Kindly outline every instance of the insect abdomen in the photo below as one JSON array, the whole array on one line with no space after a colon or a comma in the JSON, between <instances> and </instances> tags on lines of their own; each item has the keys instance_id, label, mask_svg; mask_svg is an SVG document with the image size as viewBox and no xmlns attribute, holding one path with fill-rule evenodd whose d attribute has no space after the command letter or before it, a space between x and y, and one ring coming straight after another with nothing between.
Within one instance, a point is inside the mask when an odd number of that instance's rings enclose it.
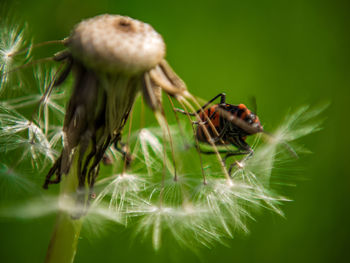
<instances>
[{"instance_id":1,"label":"insect abdomen","mask_svg":"<svg viewBox=\"0 0 350 263\"><path fill-rule=\"evenodd\" d=\"M209 143L207 136L204 130L206 129L211 137L209 139L216 138L217 138L220 133L222 128L223 122L222 118L218 109L218 105L213 105L213 106L205 110L199 114L201 121L206 123L202 125L198 125L196 134L197 138L199 141ZM214 143L217 144L222 144L222 143L226 144L227 143L221 141ZM207 120L210 119L210 121Z\"/></svg>"}]
</instances>

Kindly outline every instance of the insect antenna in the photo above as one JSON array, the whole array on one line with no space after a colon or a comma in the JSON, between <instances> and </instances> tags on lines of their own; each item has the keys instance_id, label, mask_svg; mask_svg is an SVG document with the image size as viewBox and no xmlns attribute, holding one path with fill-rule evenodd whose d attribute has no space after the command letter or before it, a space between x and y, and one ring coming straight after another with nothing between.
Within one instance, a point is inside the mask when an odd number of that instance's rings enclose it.
<instances>
[{"instance_id":1,"label":"insect antenna","mask_svg":"<svg viewBox=\"0 0 350 263\"><path fill-rule=\"evenodd\" d=\"M249 101L251 105L252 112L256 115L258 114L258 112L257 101L256 96L250 96Z\"/></svg>"}]
</instances>

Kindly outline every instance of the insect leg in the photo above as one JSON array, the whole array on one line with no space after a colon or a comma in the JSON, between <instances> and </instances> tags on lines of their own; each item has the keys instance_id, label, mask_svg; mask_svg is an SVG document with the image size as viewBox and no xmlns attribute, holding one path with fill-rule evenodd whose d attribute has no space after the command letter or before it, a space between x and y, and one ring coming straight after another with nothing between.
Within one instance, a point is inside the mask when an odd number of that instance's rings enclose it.
<instances>
[{"instance_id":1,"label":"insect leg","mask_svg":"<svg viewBox=\"0 0 350 263\"><path fill-rule=\"evenodd\" d=\"M250 151L243 151L239 150L237 151L233 151L229 149L225 149L227 150L219 150L218 152L222 154L222 153L226 153L225 157L223 158L223 162L226 167L226 162L227 158L232 157L230 156L247 155L247 156L245 159L249 158L252 154L254 152ZM199 146L198 148L200 152L200 153L209 155L210 154L216 154L216 152L214 151L203 151ZM228 172L228 173L231 177L232 173L232 169L237 165L237 162L236 161L231 164L230 165Z\"/></svg>"},{"instance_id":2,"label":"insect leg","mask_svg":"<svg viewBox=\"0 0 350 263\"><path fill-rule=\"evenodd\" d=\"M221 154L226 154L224 158L224 163L226 159L231 156L244 155L248 154L251 152L241 151L233 151L230 149L221 149L217 151ZM204 154L211 155L209 154L214 154L217 152L213 151L207 151L200 149L200 152Z\"/></svg>"},{"instance_id":3,"label":"insect leg","mask_svg":"<svg viewBox=\"0 0 350 263\"><path fill-rule=\"evenodd\" d=\"M229 126L229 122L225 122L225 123L224 127L223 127L218 135L214 138L212 138L213 143L215 144L220 141L223 142L223 140L222 140L224 135L227 134L227 130ZM215 115L216 111L214 111L214 112L209 119L211 120L214 115ZM209 120L205 121L208 122L208 121Z\"/></svg>"},{"instance_id":4,"label":"insect leg","mask_svg":"<svg viewBox=\"0 0 350 263\"><path fill-rule=\"evenodd\" d=\"M254 151L243 151L237 150L239 151L235 151L227 152L227 154L225 156L223 160L224 160L225 163L226 161L226 159L233 156L242 155L252 156L253 152Z\"/></svg>"},{"instance_id":5,"label":"insect leg","mask_svg":"<svg viewBox=\"0 0 350 263\"><path fill-rule=\"evenodd\" d=\"M190 116L194 116L199 113L207 107L214 101L218 98L220 97L220 104L224 104L226 101L226 94L224 93L220 93L209 101L207 103L194 113L195 112L187 112L182 109L176 108L174 110L183 114L189 114Z\"/></svg>"}]
</instances>

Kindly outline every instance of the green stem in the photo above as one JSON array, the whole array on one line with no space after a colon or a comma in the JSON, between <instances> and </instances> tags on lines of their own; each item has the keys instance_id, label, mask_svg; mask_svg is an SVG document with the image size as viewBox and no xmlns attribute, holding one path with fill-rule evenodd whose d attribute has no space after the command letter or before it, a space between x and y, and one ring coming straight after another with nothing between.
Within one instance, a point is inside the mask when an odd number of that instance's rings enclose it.
<instances>
[{"instance_id":1,"label":"green stem","mask_svg":"<svg viewBox=\"0 0 350 263\"><path fill-rule=\"evenodd\" d=\"M72 219L70 215L64 212L59 212L61 213L57 216L57 220L55 228L51 238L45 261L47 263L68 263L73 262L76 253L78 240L82 223L81 220L76 220Z\"/></svg>"},{"instance_id":2,"label":"green stem","mask_svg":"<svg viewBox=\"0 0 350 263\"><path fill-rule=\"evenodd\" d=\"M57 217L55 226L46 255L45 263L72 263L74 259L76 253L78 241L82 224L82 219L73 219L68 209L64 209L59 211ZM77 158L75 158L69 172L67 176L62 176L64 177L61 183L61 187L59 199L60 204L75 204L75 198L71 197L75 195L77 187Z\"/></svg>"}]
</instances>

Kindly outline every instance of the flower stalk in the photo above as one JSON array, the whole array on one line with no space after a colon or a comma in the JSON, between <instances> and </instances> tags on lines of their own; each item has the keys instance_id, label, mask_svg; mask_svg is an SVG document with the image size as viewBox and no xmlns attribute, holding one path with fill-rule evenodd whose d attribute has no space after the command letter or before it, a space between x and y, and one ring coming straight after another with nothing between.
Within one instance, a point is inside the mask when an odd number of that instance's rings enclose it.
<instances>
[{"instance_id":1,"label":"flower stalk","mask_svg":"<svg viewBox=\"0 0 350 263\"><path fill-rule=\"evenodd\" d=\"M46 256L45 263L68 263L73 262L77 249L78 241L82 224L83 218L75 219L73 218L71 213L66 209L61 208L57 216L55 225L47 252ZM75 158L74 162L71 168L69 173L64 177L61 183L59 202L61 204L74 204L74 200L73 196L76 196L78 186L77 173L77 166L78 158Z\"/></svg>"}]
</instances>

